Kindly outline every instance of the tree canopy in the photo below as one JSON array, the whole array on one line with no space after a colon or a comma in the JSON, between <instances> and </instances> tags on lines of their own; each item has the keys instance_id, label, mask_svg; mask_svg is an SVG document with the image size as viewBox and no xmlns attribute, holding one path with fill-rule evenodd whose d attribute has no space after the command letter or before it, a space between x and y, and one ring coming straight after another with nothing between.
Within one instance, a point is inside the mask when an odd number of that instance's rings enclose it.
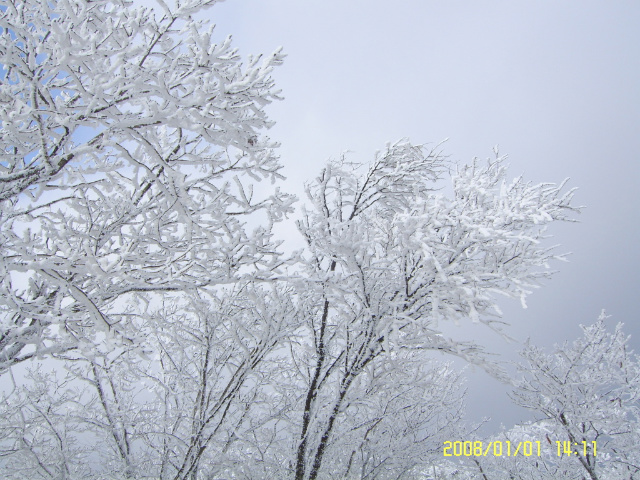
<instances>
[{"instance_id":1,"label":"tree canopy","mask_svg":"<svg viewBox=\"0 0 640 480\"><path fill-rule=\"evenodd\" d=\"M442 458L443 441L471 436L474 428L463 424L464 393L458 371L433 357L438 352L462 358L505 380L505 374L480 345L445 336L442 322L477 322L504 334L497 297L507 296L521 301L550 274L549 262L564 258L546 245L546 227L555 221L572 221L574 190L554 183L534 184L509 176L504 156L456 166L440 150L403 139L387 145L365 166L342 159L329 162L306 187L307 202L295 213L295 197L279 190L284 178L275 143L268 136L267 105L280 98L270 74L285 58L281 51L242 58L227 39L215 42L212 25L193 16L217 0L189 0L151 10L115 0L9 1L0 7L0 270L0 373L3 379L0 430L0 468L5 478L316 479L458 478L476 466L456 467ZM584 412L556 411L541 392L556 387L544 376L556 368L534 350L528 350L532 379L522 381L514 395L518 402L545 415L557 434L571 439L618 434L591 421L582 433L571 429L586 422ZM272 227L294 214L305 249L285 255ZM511 466L485 464L485 471L503 472ZM624 393L619 400L634 405L636 393ZM616 452L616 465L636 461ZM618 399L603 397L603 408ZM441 188L448 178L451 194Z\"/></svg>"}]
</instances>

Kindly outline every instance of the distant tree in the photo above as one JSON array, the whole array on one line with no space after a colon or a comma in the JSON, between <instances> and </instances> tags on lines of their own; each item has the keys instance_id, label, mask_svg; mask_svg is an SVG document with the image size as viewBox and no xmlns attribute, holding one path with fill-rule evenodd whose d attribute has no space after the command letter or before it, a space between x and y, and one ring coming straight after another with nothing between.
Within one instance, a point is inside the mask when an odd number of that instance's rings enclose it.
<instances>
[{"instance_id":1,"label":"distant tree","mask_svg":"<svg viewBox=\"0 0 640 480\"><path fill-rule=\"evenodd\" d=\"M541 480L580 480L585 478L582 471L575 463L557 455L556 432L553 425L545 421L539 421L515 426L498 434L482 440L483 447L487 451L487 455L477 456L465 459L470 471L475 470L475 478L486 480L501 479L524 480L532 479Z\"/></svg>"},{"instance_id":2,"label":"distant tree","mask_svg":"<svg viewBox=\"0 0 640 480\"><path fill-rule=\"evenodd\" d=\"M501 332L496 293L521 300L549 274L548 261L563 258L542 245L548 223L571 219L573 189L564 193L564 183L532 185L519 178L509 182L502 157L454 168L439 151L402 140L388 146L367 166L331 161L307 190L310 203L296 225L307 243L303 251L284 257L271 227L292 211L294 198L275 188L254 194L254 181L282 179L274 144L262 134L270 125L263 108L279 95L269 74L284 58L281 53L241 61L228 39L215 44L211 28L192 17L217 0L182 1L171 8L160 1L161 13L113 0L29 0L0 6L0 156L0 373L6 381L0 395L0 470L6 478L149 478L194 480L208 478L290 478L298 480L329 478L420 478L428 468L460 479L459 471L442 462L441 441L461 434L462 393L452 369L434 360L434 351L454 355L501 375L480 346L444 336L440 322L470 319ZM452 197L438 191L443 177L452 177Z\"/></svg>"},{"instance_id":3,"label":"distant tree","mask_svg":"<svg viewBox=\"0 0 640 480\"><path fill-rule=\"evenodd\" d=\"M560 446L564 464L570 462L583 472L574 478L586 475L592 480L628 479L640 477L640 409L640 360L627 348L628 337L622 332L622 324L618 324L612 333L607 332L604 312L595 324L582 328L583 336L572 343L559 346L554 354L546 354L541 349L529 344L522 353L525 363L521 366L523 377L517 384L513 397L516 404L532 410L539 416L539 420L554 429L550 435L553 448L557 448L556 442L561 442ZM565 443L574 453L565 456Z\"/></svg>"}]
</instances>

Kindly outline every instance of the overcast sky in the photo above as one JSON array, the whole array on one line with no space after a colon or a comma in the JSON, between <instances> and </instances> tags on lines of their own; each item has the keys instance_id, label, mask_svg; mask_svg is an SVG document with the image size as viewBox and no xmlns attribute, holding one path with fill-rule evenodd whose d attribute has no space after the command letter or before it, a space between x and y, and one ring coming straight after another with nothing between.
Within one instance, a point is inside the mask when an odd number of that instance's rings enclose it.
<instances>
[{"instance_id":1,"label":"overcast sky","mask_svg":"<svg viewBox=\"0 0 640 480\"><path fill-rule=\"evenodd\" d=\"M415 143L436 143L448 138L443 150L459 163L492 156L491 148L498 143L501 153L509 155L512 176L521 175L534 182L559 182L571 176L570 186L580 187L574 202L587 207L579 217L580 223L552 226L553 242L562 244L559 252L573 251L570 263L557 263L558 275L528 299L529 308L523 311L518 302L502 302L512 336L548 346L580 335L579 325L592 323L604 307L611 316L611 323L623 321L636 351L640 351L639 299L640 295L640 161L640 1L497 1L257 0L229 0L207 11L220 38L230 34L241 54L269 53L281 45L289 57L273 74L286 99L267 108L276 125L268 135L283 144L280 150L290 190L300 193L302 182L311 178L328 159L350 149L353 161L369 161L386 142L408 137ZM509 406L498 383L477 371L470 374L470 409L475 416L487 415L508 425L522 416ZM478 339L507 355L519 348L491 335L480 335L462 323L460 335Z\"/></svg>"}]
</instances>

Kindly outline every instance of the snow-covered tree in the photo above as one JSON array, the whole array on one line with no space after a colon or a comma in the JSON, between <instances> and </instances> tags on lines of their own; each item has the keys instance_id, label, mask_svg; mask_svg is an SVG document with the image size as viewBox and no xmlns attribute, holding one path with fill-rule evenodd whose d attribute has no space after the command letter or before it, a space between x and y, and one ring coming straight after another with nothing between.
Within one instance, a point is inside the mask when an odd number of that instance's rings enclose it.
<instances>
[{"instance_id":1,"label":"snow-covered tree","mask_svg":"<svg viewBox=\"0 0 640 480\"><path fill-rule=\"evenodd\" d=\"M439 151L402 140L386 147L368 167L331 161L307 190L310 203L297 223L307 248L288 257L281 254L271 228L293 210L293 198L276 188L254 189L255 181L282 179L274 144L263 133L271 125L263 108L279 95L270 76L283 54L240 58L227 38L216 43L212 27L192 17L218 0L185 0L171 7L160 1L160 11L138 8L123 0L28 0L0 5L0 374L6 380L0 393L0 468L5 478L151 478L164 479L245 478L291 478L297 480L329 478L421 478L428 470L457 479L467 472L441 462L441 441L461 435L462 392L452 368L433 359L434 352L455 355L501 376L480 346L444 336L441 322L470 320L501 331L496 294L523 300L549 274L548 263L559 256L541 243L551 222L570 219L572 192L561 185L509 181L503 157L454 168ZM450 175L452 196L442 194L440 180Z\"/></svg>"},{"instance_id":2,"label":"snow-covered tree","mask_svg":"<svg viewBox=\"0 0 640 480\"><path fill-rule=\"evenodd\" d=\"M580 473L576 478L586 475L592 480L628 479L640 477L640 451L638 447L640 440L640 360L627 347L628 337L622 332L622 324L618 324L612 333L608 332L605 323L606 317L603 313L595 324L582 327L583 336L570 344L566 343L556 348L556 353L548 354L541 349L529 344L522 353L525 362L522 366L523 377L518 383L512 397L517 404L534 411L539 416L539 420L554 430L549 435L555 449L559 448L565 464L571 462Z\"/></svg>"},{"instance_id":3,"label":"snow-covered tree","mask_svg":"<svg viewBox=\"0 0 640 480\"><path fill-rule=\"evenodd\" d=\"M280 262L269 228L290 209L291 197L275 190L262 199L253 193L252 181L281 179L273 142L260 134L270 125L263 107L278 97L270 73L284 56L279 52L242 61L227 38L215 44L212 29L192 19L193 14L217 0L180 2L178 7L159 12L133 7L122 1L7 1L0 9L0 221L0 316L0 370L36 355L65 351L86 340L91 342L101 330L130 343L139 341L127 326L137 311L128 306L151 292L166 293L231 282L246 275L268 278ZM246 227L247 220L259 216L261 226L252 231Z\"/></svg>"},{"instance_id":4,"label":"snow-covered tree","mask_svg":"<svg viewBox=\"0 0 640 480\"><path fill-rule=\"evenodd\" d=\"M295 316L295 307L289 298L289 291L275 286L267 290L247 283L213 297L203 292L197 296L159 306L141 327L147 336L146 349L154 353L147 358L141 356L138 349L128 346L107 351L73 351L57 362L38 365L27 375L14 380L16 386L2 397L0 428L0 451L5 459L0 462L2 478L136 478L175 479L215 478L220 474L241 470L253 472L250 478L280 478L269 474L274 466L254 465L245 447L239 460L238 443L244 445L260 424L273 419L272 409L287 409L288 396L279 396L284 405L275 404L273 392L275 371L283 365L275 358L265 363L264 358L274 348L284 325Z\"/></svg>"},{"instance_id":5,"label":"snow-covered tree","mask_svg":"<svg viewBox=\"0 0 640 480\"><path fill-rule=\"evenodd\" d=\"M322 478L324 456L337 437L336 425L354 402L353 395L362 395L361 378L407 352L426 357L434 350L452 354L495 371L478 346L449 339L442 334L438 322L467 318L496 329L496 294L523 299L540 278L550 275L545 268L555 254L540 244L547 224L555 220L567 220L572 192L562 193L562 185L530 185L519 178L510 183L506 180L506 167L501 157L483 164L477 160L452 174L453 199L435 191L436 181L446 171L443 157L437 152L402 141L387 147L363 173L344 161L329 164L307 190L312 206L298 225L309 246L301 268L308 290L306 328L301 333L301 354L294 354L306 387L296 450L296 480Z\"/></svg>"}]
</instances>

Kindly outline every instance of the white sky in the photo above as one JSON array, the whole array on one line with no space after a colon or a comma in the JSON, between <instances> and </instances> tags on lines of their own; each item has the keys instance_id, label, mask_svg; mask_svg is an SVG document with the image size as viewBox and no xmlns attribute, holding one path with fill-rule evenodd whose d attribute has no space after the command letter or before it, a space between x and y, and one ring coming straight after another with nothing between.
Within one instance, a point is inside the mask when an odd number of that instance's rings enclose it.
<instances>
[{"instance_id":1,"label":"white sky","mask_svg":"<svg viewBox=\"0 0 640 480\"><path fill-rule=\"evenodd\" d=\"M639 298L640 294L640 193L640 161L640 1L598 1L560 2L556 0L516 1L320 0L229 0L207 11L221 39L231 33L242 55L271 52L280 45L288 55L284 65L273 74L286 99L267 108L276 125L268 135L282 143L281 154L288 180L286 190L301 193L301 183L313 177L327 159L350 149L353 161L369 161L386 142L408 137L417 144L451 139L443 147L453 160L465 162L475 156L488 158L494 145L509 156L513 177L523 173L528 180L557 182L571 176L570 186L579 186L575 204L587 205L578 224L559 225L551 229L560 252L572 251L571 263L553 265L561 272L528 299L529 308L523 311L517 302L504 304L505 319L513 325L509 332L521 340L529 336L535 343L548 346L580 335L577 325L593 323L603 307L613 316L611 322L623 321L636 349L640 350ZM472 417L490 416L508 425L519 418L499 384L476 371L472 377L469 401ZM491 335L480 335L493 349L506 352L518 350ZM463 325L461 334L477 339L479 334Z\"/></svg>"}]
</instances>

